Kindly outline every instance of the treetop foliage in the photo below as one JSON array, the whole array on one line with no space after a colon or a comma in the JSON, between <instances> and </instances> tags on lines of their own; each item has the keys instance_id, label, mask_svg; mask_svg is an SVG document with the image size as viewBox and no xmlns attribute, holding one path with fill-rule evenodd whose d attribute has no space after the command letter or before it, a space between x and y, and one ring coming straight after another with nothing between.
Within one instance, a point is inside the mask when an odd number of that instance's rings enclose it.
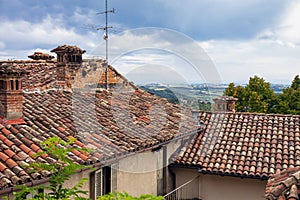
<instances>
[{"instance_id":1,"label":"treetop foliage","mask_svg":"<svg viewBox=\"0 0 300 200\"><path fill-rule=\"evenodd\" d=\"M236 105L236 111L243 112L273 113L290 114L300 114L300 80L299 75L296 75L290 86L284 89L281 94L277 95L274 92L270 87L270 83L265 81L264 79L257 76L251 77L248 84L244 87L239 85L236 87L234 83L230 83L224 92L224 95L231 96L238 98Z\"/></svg>"}]
</instances>

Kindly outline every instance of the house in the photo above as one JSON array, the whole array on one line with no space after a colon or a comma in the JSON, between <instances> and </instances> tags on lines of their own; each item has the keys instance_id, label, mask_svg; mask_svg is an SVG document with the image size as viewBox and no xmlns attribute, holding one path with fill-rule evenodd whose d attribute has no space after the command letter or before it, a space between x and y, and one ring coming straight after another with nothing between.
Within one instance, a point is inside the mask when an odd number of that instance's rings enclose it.
<instances>
[{"instance_id":1,"label":"house","mask_svg":"<svg viewBox=\"0 0 300 200\"><path fill-rule=\"evenodd\" d=\"M164 194L172 189L172 176L167 169L169 159L184 140L198 132L199 127L193 118L190 110L169 102L165 99L150 94L140 89L121 75L112 67L107 65L102 60L83 60L82 55L85 51L75 46L63 45L52 50L58 56L56 61L50 60L0 61L0 198L13 199L13 193L15 186L26 183L30 186L47 183L50 172L44 171L33 173L25 167L28 163L37 162L52 163L56 161L48 154L35 158L34 154L42 151L40 142L50 137L56 136L65 141L71 138L76 138L74 146L78 148L86 147L94 151L88 155L78 151L72 151L67 155L75 162L95 167L95 169L78 172L65 184L70 186L83 177L90 178L83 188L89 192L88 196L93 199L100 195L115 190L126 191L133 195L139 195L143 193ZM101 87L104 83L109 85L108 90ZM106 70L108 74L104 76Z\"/></svg>"},{"instance_id":2,"label":"house","mask_svg":"<svg viewBox=\"0 0 300 200\"><path fill-rule=\"evenodd\" d=\"M263 114L259 113L235 113L235 99L226 97L215 98L215 112L196 111L197 113L144 91L140 89L103 61L94 59L86 60L82 59L82 54L86 52L75 46L63 45L51 50L57 54L57 60L40 60L0 61L0 198L14 199L12 193L17 185L25 183L29 185L47 184L49 172L32 173L25 166L33 162L53 163L55 160L46 154L36 158L34 154L41 151L40 142L55 135L65 141L71 138L76 138L74 147L87 147L94 151L88 155L76 150L67 155L75 162L95 167L93 170L86 170L76 173L65 186L71 186L83 177L90 178L83 188L89 192L88 197L94 199L98 196L114 190L125 191L135 196L145 193L164 195L166 199L200 199L204 200L227 199L275 199L280 197L295 198L295 187L298 187L298 175L297 170L300 165L300 134L299 129L300 115Z\"/></svg>"},{"instance_id":3,"label":"house","mask_svg":"<svg viewBox=\"0 0 300 200\"><path fill-rule=\"evenodd\" d=\"M275 183L270 185L281 187L279 191L272 192L276 187L271 190L270 194L265 195L268 179L278 181L275 174L279 174L288 169L299 168L300 164L300 115L294 115L269 114L253 113L241 113L230 111L224 111L223 108L234 108L234 103L233 106L215 106L223 109L221 111L207 112L198 111L198 118L204 129L198 133L191 139L186 141L171 158L172 162L170 169L175 175L177 189L165 196L168 199L175 197L179 199L192 199L213 200L217 199L228 200L241 199L245 200L260 199L278 199L279 193L284 192L295 191L299 178L297 173L289 175L292 177L282 184Z\"/></svg>"}]
</instances>

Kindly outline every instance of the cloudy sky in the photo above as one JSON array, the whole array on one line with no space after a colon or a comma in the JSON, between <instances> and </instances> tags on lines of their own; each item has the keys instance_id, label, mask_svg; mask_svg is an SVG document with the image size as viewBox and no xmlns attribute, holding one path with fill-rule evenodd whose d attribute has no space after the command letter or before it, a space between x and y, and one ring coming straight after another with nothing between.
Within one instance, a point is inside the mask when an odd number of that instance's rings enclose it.
<instances>
[{"instance_id":1,"label":"cloudy sky","mask_svg":"<svg viewBox=\"0 0 300 200\"><path fill-rule=\"evenodd\" d=\"M128 74L129 77L141 77L146 74L157 74L156 78L164 80L169 76L174 81L175 77L186 82L208 82L218 78L220 82L226 83L231 82L246 83L250 76L257 75L270 82L277 83L290 83L294 76L300 73L300 1L292 0L274 0L270 1L260 0L244 0L240 1L226 0L203 0L199 1L189 0L182 1L176 0L108 0L110 9L114 8L116 12L109 15L109 22L112 27L110 37L110 62L122 73ZM105 23L104 16L95 14L104 10L104 0L0 0L0 59L25 59L35 51L42 51L47 52L59 45L64 44L76 45L88 51L86 56L104 56L103 30L95 30ZM152 82L146 77L147 81Z\"/></svg>"}]
</instances>

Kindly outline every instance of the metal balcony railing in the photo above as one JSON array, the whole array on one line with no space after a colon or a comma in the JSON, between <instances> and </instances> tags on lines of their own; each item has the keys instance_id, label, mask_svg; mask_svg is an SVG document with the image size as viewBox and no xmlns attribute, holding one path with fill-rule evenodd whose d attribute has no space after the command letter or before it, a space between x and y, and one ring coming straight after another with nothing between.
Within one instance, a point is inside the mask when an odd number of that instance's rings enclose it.
<instances>
[{"instance_id":1,"label":"metal balcony railing","mask_svg":"<svg viewBox=\"0 0 300 200\"><path fill-rule=\"evenodd\" d=\"M186 200L191 199L195 200L200 198L196 197L192 197L190 193L191 191L191 186L197 182L200 175L198 175L175 189L174 190L170 192L165 195L164 194L164 199L167 200Z\"/></svg>"}]
</instances>

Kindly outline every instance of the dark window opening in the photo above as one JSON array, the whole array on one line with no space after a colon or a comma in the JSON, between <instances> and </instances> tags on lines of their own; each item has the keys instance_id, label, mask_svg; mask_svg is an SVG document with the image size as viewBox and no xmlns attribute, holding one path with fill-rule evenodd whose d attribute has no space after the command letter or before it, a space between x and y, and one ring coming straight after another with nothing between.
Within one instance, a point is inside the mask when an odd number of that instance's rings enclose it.
<instances>
[{"instance_id":1,"label":"dark window opening","mask_svg":"<svg viewBox=\"0 0 300 200\"><path fill-rule=\"evenodd\" d=\"M107 194L111 192L111 167L109 166L107 166L100 169L91 174L91 196L92 199L97 199L97 197Z\"/></svg>"},{"instance_id":2,"label":"dark window opening","mask_svg":"<svg viewBox=\"0 0 300 200\"><path fill-rule=\"evenodd\" d=\"M16 80L16 90L19 90L19 82L20 81Z\"/></svg>"},{"instance_id":3,"label":"dark window opening","mask_svg":"<svg viewBox=\"0 0 300 200\"><path fill-rule=\"evenodd\" d=\"M107 166L103 168L103 195L105 194L109 194L107 193L111 192L111 167L109 166Z\"/></svg>"},{"instance_id":4,"label":"dark window opening","mask_svg":"<svg viewBox=\"0 0 300 200\"><path fill-rule=\"evenodd\" d=\"M11 88L9 89L14 90L14 81L12 80L10 80L10 84Z\"/></svg>"},{"instance_id":5,"label":"dark window opening","mask_svg":"<svg viewBox=\"0 0 300 200\"><path fill-rule=\"evenodd\" d=\"M0 89L5 89L4 85L5 87L4 83L4 80L0 80Z\"/></svg>"}]
</instances>

